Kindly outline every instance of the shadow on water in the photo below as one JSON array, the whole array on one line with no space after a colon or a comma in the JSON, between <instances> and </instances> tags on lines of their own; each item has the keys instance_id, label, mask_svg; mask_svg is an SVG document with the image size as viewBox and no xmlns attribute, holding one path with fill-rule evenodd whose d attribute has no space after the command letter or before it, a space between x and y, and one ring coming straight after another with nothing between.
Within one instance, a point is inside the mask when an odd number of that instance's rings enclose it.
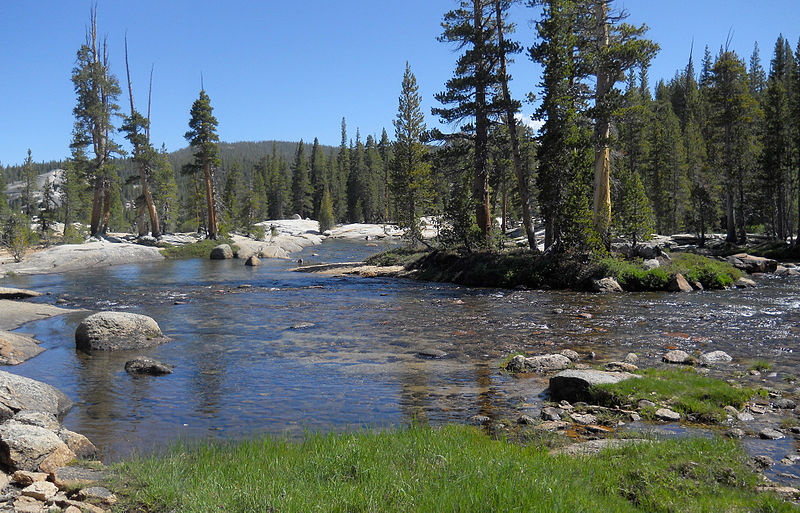
<instances>
[{"instance_id":1,"label":"shadow on water","mask_svg":"<svg viewBox=\"0 0 800 513\"><path fill-rule=\"evenodd\" d=\"M672 344L688 351L727 350L743 366L751 356L779 360L778 373L798 372L796 344L800 307L791 278L762 278L756 291L723 291L680 295L654 294L593 295L559 292L474 289L402 280L335 277L289 272L295 260L264 260L262 266L250 268L238 260L218 261L195 259L114 267L59 275L15 276L3 284L52 292L40 301L66 300L66 306L98 310L132 311L154 317L173 342L140 353L175 365L175 373L161 378L128 376L123 363L136 353L83 354L74 349L74 329L85 314L77 313L24 325L19 331L34 334L48 350L12 371L56 385L77 402L64 424L88 436L112 459L182 438L231 438L266 432L299 435L305 430L339 430L391 426L422 420L434 423L462 421L477 413L498 419L536 406L547 384L545 379L516 379L499 370L499 362L511 352L544 352L565 348L597 352L602 359L613 359L632 351L653 359ZM361 243L330 241L297 254L305 263L359 260L381 249ZM435 348L447 355L433 360L419 354ZM590 312L591 320L578 316Z\"/></svg>"}]
</instances>

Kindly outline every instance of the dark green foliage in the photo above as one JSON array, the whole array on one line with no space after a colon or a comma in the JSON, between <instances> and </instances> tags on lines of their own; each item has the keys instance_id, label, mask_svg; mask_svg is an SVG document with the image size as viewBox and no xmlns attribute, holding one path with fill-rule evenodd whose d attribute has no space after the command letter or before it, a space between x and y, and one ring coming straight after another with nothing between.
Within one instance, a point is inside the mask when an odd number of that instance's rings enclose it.
<instances>
[{"instance_id":1,"label":"dark green foliage","mask_svg":"<svg viewBox=\"0 0 800 513\"><path fill-rule=\"evenodd\" d=\"M0 242L9 252L17 263L21 261L28 247L35 242L35 235L31 228L31 221L24 213L14 212L10 212L2 221L2 230L0 233Z\"/></svg>"},{"instance_id":2,"label":"dark green foliage","mask_svg":"<svg viewBox=\"0 0 800 513\"><path fill-rule=\"evenodd\" d=\"M209 238L216 239L218 226L215 184L214 176L216 168L221 164L218 146L219 137L216 133L218 122L213 113L213 109L210 104L210 99L205 90L201 90L190 111L189 130L183 135L195 152L195 158L193 163L187 164L181 170L185 174L195 175L202 171L205 185L206 212L208 219L206 230Z\"/></svg>"},{"instance_id":3,"label":"dark green foliage","mask_svg":"<svg viewBox=\"0 0 800 513\"><path fill-rule=\"evenodd\" d=\"M161 252L166 258L171 259L200 258L208 258L213 248L221 244L229 244L235 253L238 249L231 239L223 238L217 240L207 239L194 243L174 246L174 245L160 244Z\"/></svg>"},{"instance_id":4,"label":"dark green foliage","mask_svg":"<svg viewBox=\"0 0 800 513\"><path fill-rule=\"evenodd\" d=\"M395 199L396 219L399 227L405 230L405 236L414 244L421 242L420 217L430 205L432 188L430 170L430 164L428 160L428 149L422 142L426 128L421 108L421 99L415 77L407 62L399 100L397 117L394 123L396 141L393 148L393 158L391 164L391 182L392 194Z\"/></svg>"},{"instance_id":5,"label":"dark green foliage","mask_svg":"<svg viewBox=\"0 0 800 513\"><path fill-rule=\"evenodd\" d=\"M333 205L329 191L326 188L323 194L320 206L318 218L319 224L319 230L321 233L331 229L334 224L334 220Z\"/></svg>"},{"instance_id":6,"label":"dark green foliage","mask_svg":"<svg viewBox=\"0 0 800 513\"><path fill-rule=\"evenodd\" d=\"M642 267L641 261L630 261L614 258L605 258L600 260L595 277L600 278L608 276L614 277L626 291L653 291L666 290L668 282L673 275L680 273L690 282L699 282L707 289L719 289L731 286L742 274L729 264L705 257L689 253L677 253L672 255L672 260L667 266L648 270Z\"/></svg>"},{"instance_id":7,"label":"dark green foliage","mask_svg":"<svg viewBox=\"0 0 800 513\"><path fill-rule=\"evenodd\" d=\"M308 164L305 151L305 146L302 140L298 144L291 170L292 174L292 183L291 187L292 205L293 213L299 215L303 218L311 216L313 212L313 191L308 172Z\"/></svg>"}]
</instances>

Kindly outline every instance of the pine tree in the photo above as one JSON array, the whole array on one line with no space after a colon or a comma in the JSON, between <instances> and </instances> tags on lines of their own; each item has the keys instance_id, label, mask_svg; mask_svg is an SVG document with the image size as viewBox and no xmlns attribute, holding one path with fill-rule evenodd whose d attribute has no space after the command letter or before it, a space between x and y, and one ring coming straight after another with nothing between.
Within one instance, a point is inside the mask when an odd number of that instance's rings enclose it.
<instances>
[{"instance_id":1,"label":"pine tree","mask_svg":"<svg viewBox=\"0 0 800 513\"><path fill-rule=\"evenodd\" d=\"M497 64L498 46L493 15L495 6L491 0L462 0L458 8L445 14L442 24L444 31L438 40L442 42L454 43L465 52L458 58L454 75L446 84L446 90L436 95L436 99L445 107L431 109L433 114L438 116L446 123L460 122L467 119L472 121L462 125L457 137L468 136L473 146L473 176L472 199L477 223L486 244L490 242L490 232L492 226L490 200L488 159L489 155L489 119L503 109L497 93L499 89Z\"/></svg>"},{"instance_id":2,"label":"pine tree","mask_svg":"<svg viewBox=\"0 0 800 513\"><path fill-rule=\"evenodd\" d=\"M8 201L6 193L6 186L5 171L4 167L0 164L0 220L8 209Z\"/></svg>"},{"instance_id":3,"label":"pine tree","mask_svg":"<svg viewBox=\"0 0 800 513\"><path fill-rule=\"evenodd\" d=\"M153 172L153 199L161 225L162 231L175 231L178 213L178 187L176 183L175 174L174 170L167 157L166 147L163 145L155 160Z\"/></svg>"},{"instance_id":4,"label":"pine tree","mask_svg":"<svg viewBox=\"0 0 800 513\"><path fill-rule=\"evenodd\" d=\"M25 215L31 219L38 211L38 207L35 195L38 189L37 173L33 165L31 150L28 148L26 158L23 167L23 178L24 182L23 197L22 197Z\"/></svg>"},{"instance_id":5,"label":"pine tree","mask_svg":"<svg viewBox=\"0 0 800 513\"><path fill-rule=\"evenodd\" d=\"M391 165L391 183L392 193L395 199L398 225L405 230L405 235L414 245L422 240L419 220L431 198L430 167L428 160L428 150L422 140L426 130L424 119L421 109L421 98L415 76L407 62L402 83L397 116L394 122L396 140L394 144Z\"/></svg>"},{"instance_id":6,"label":"pine tree","mask_svg":"<svg viewBox=\"0 0 800 513\"><path fill-rule=\"evenodd\" d=\"M241 164L237 159L231 165L227 175L223 192L222 200L224 223L228 232L237 230L246 227L240 218L242 208L240 204L240 199L244 194L244 190L242 186L242 179Z\"/></svg>"},{"instance_id":7,"label":"pine tree","mask_svg":"<svg viewBox=\"0 0 800 513\"><path fill-rule=\"evenodd\" d=\"M47 179L43 185L41 207L39 214L40 225L42 235L49 240L49 232L51 224L55 220L56 208L56 201L54 184L51 179Z\"/></svg>"},{"instance_id":8,"label":"pine tree","mask_svg":"<svg viewBox=\"0 0 800 513\"><path fill-rule=\"evenodd\" d=\"M84 153L90 145L94 153L92 159L87 161L86 174L92 185L93 191L90 230L92 236L102 235L107 231L111 213L113 179L112 156L120 153L119 147L110 137L114 130L113 120L117 115L119 107L116 103L120 90L116 77L109 70L108 48L105 41L99 47L97 37L96 7L90 13L90 29L87 33L85 42L77 52L77 61L72 73L72 80L78 103L73 110L76 119L73 132L71 147Z\"/></svg>"},{"instance_id":9,"label":"pine tree","mask_svg":"<svg viewBox=\"0 0 800 513\"><path fill-rule=\"evenodd\" d=\"M336 157L336 164L334 176L331 177L331 192L334 205L335 215L336 219L346 219L348 215L347 181L350 173L350 163L349 150L347 146L347 130L345 118L343 116L341 124L341 142Z\"/></svg>"},{"instance_id":10,"label":"pine tree","mask_svg":"<svg viewBox=\"0 0 800 513\"><path fill-rule=\"evenodd\" d=\"M320 233L330 230L334 226L333 206L330 193L326 187L323 193L320 205L319 220L319 229Z\"/></svg>"},{"instance_id":11,"label":"pine tree","mask_svg":"<svg viewBox=\"0 0 800 513\"><path fill-rule=\"evenodd\" d=\"M302 139L297 148L292 166L292 186L291 190L292 198L292 205L294 212L304 218L312 215L313 211L313 190L309 178L308 169L308 165L305 152L305 147Z\"/></svg>"},{"instance_id":12,"label":"pine tree","mask_svg":"<svg viewBox=\"0 0 800 513\"><path fill-rule=\"evenodd\" d=\"M383 182L384 197L383 202L383 217L384 223L388 223L391 219L390 214L390 171L392 155L392 146L389 140L388 135L385 129L382 129L381 138L378 144L378 148L383 164L383 169L384 173L382 178Z\"/></svg>"},{"instance_id":13,"label":"pine tree","mask_svg":"<svg viewBox=\"0 0 800 513\"><path fill-rule=\"evenodd\" d=\"M324 152L320 146L317 138L315 136L310 158L310 176L311 188L313 196L312 201L313 202L312 215L313 219L319 219L322 197L328 186L328 182L326 174L327 163Z\"/></svg>"},{"instance_id":14,"label":"pine tree","mask_svg":"<svg viewBox=\"0 0 800 513\"><path fill-rule=\"evenodd\" d=\"M760 109L748 90L747 76L744 64L734 52L721 50L710 72L709 103L710 107L710 130L712 143L715 147L713 154L715 162L724 172L723 184L727 234L726 241L732 243L745 243L743 229L745 225L743 198L744 180L755 149L755 142L752 127L754 120L761 116Z\"/></svg>"},{"instance_id":15,"label":"pine tree","mask_svg":"<svg viewBox=\"0 0 800 513\"><path fill-rule=\"evenodd\" d=\"M208 238L217 240L217 212L214 187L214 171L221 164L218 145L219 138L216 132L218 121L213 115L213 109L210 104L210 99L203 88L201 89L198 99L194 102L190 111L189 129L184 136L195 152L195 161L187 166L182 171L189 174L194 174L202 170L205 184L205 193L208 222L206 227Z\"/></svg>"},{"instance_id":16,"label":"pine tree","mask_svg":"<svg viewBox=\"0 0 800 513\"><path fill-rule=\"evenodd\" d=\"M585 70L574 50L580 46L580 39L575 28L583 25L582 13L575 0L544 0L543 15L536 27L540 42L530 49L531 57L543 66L542 86L545 91L535 117L543 121L537 157L539 164L537 179L540 209L545 222L545 248L552 251L570 250L578 251L602 249L592 223L592 216L588 199L592 157L591 136L585 114Z\"/></svg>"},{"instance_id":17,"label":"pine tree","mask_svg":"<svg viewBox=\"0 0 800 513\"><path fill-rule=\"evenodd\" d=\"M760 102L762 94L765 90L767 81L767 77L761 62L758 42L754 42L754 49L750 59L750 63L748 71L748 88L750 93L753 98Z\"/></svg>"}]
</instances>

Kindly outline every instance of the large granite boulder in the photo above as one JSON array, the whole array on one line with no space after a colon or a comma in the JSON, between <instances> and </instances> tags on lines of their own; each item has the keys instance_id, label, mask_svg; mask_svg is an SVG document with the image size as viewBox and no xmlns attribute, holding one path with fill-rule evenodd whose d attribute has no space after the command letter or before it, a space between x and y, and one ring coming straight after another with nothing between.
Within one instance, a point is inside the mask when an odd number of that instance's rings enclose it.
<instances>
[{"instance_id":1,"label":"large granite boulder","mask_svg":"<svg viewBox=\"0 0 800 513\"><path fill-rule=\"evenodd\" d=\"M67 396L55 388L47 384L28 378L9 373L4 371L0 371L0 421L6 420L17 412L26 410L49 413L59 418L63 417L72 407L72 403Z\"/></svg>"},{"instance_id":2,"label":"large granite boulder","mask_svg":"<svg viewBox=\"0 0 800 513\"><path fill-rule=\"evenodd\" d=\"M570 369L562 371L549 379L549 388L551 399L555 401L566 400L571 402L582 401L591 401L597 394L596 386L606 384L615 384L625 380L639 378L640 376L626 372L611 372L587 369L583 370Z\"/></svg>"},{"instance_id":3,"label":"large granite boulder","mask_svg":"<svg viewBox=\"0 0 800 513\"><path fill-rule=\"evenodd\" d=\"M690 292L694 290L693 288L687 281L682 274L678 273L671 277L667 285L667 290L671 292Z\"/></svg>"},{"instance_id":4,"label":"large granite boulder","mask_svg":"<svg viewBox=\"0 0 800 513\"><path fill-rule=\"evenodd\" d=\"M234 255L233 251L230 245L226 244L221 244L212 249L210 255L210 259L216 260L233 259Z\"/></svg>"},{"instance_id":5,"label":"large granite boulder","mask_svg":"<svg viewBox=\"0 0 800 513\"><path fill-rule=\"evenodd\" d=\"M77 457L62 440L52 431L39 426L24 424L12 420L0 425L0 462L11 470L40 471L50 473L60 466L65 466Z\"/></svg>"},{"instance_id":6,"label":"large granite boulder","mask_svg":"<svg viewBox=\"0 0 800 513\"><path fill-rule=\"evenodd\" d=\"M39 354L44 351L33 338L15 333L4 331L0 331L0 365L17 365Z\"/></svg>"},{"instance_id":7,"label":"large granite boulder","mask_svg":"<svg viewBox=\"0 0 800 513\"><path fill-rule=\"evenodd\" d=\"M89 316L80 323L75 333L76 345L80 350L131 350L152 347L171 340L164 335L155 320L147 316L124 312L101 312Z\"/></svg>"}]
</instances>

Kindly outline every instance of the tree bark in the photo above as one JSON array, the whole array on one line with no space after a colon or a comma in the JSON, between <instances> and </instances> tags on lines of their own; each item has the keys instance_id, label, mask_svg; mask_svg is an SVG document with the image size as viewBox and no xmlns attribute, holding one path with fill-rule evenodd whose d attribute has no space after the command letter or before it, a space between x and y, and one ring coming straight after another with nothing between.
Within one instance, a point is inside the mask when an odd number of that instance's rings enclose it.
<instances>
[{"instance_id":1,"label":"tree bark","mask_svg":"<svg viewBox=\"0 0 800 513\"><path fill-rule=\"evenodd\" d=\"M603 100L613 85L612 78L604 67L600 58L596 71L596 86L595 105L597 109L597 115L595 133L596 138L594 172L594 186L593 219L595 228L602 238L607 247L610 243L611 205L610 188L610 154L609 141L611 130L611 125L609 115L602 106ZM598 0L594 6L598 41L602 50L609 46L609 35L606 0Z\"/></svg>"},{"instance_id":2,"label":"tree bark","mask_svg":"<svg viewBox=\"0 0 800 513\"><path fill-rule=\"evenodd\" d=\"M204 173L205 177L207 201L208 215L208 238L213 239L217 239L217 228L213 194L213 189L211 179L211 173L210 164L207 160L204 165Z\"/></svg>"},{"instance_id":3,"label":"tree bark","mask_svg":"<svg viewBox=\"0 0 800 513\"><path fill-rule=\"evenodd\" d=\"M523 222L530 249L535 252L538 250L535 238L535 234L532 217L530 210L529 192L526 178L522 172L521 159L513 108L509 91L504 38L502 18L501 1L495 0L495 8L497 19L498 40L500 48L500 69L502 89L506 107L505 111L506 125L509 132L511 143L514 173L516 178L522 206Z\"/></svg>"}]
</instances>

